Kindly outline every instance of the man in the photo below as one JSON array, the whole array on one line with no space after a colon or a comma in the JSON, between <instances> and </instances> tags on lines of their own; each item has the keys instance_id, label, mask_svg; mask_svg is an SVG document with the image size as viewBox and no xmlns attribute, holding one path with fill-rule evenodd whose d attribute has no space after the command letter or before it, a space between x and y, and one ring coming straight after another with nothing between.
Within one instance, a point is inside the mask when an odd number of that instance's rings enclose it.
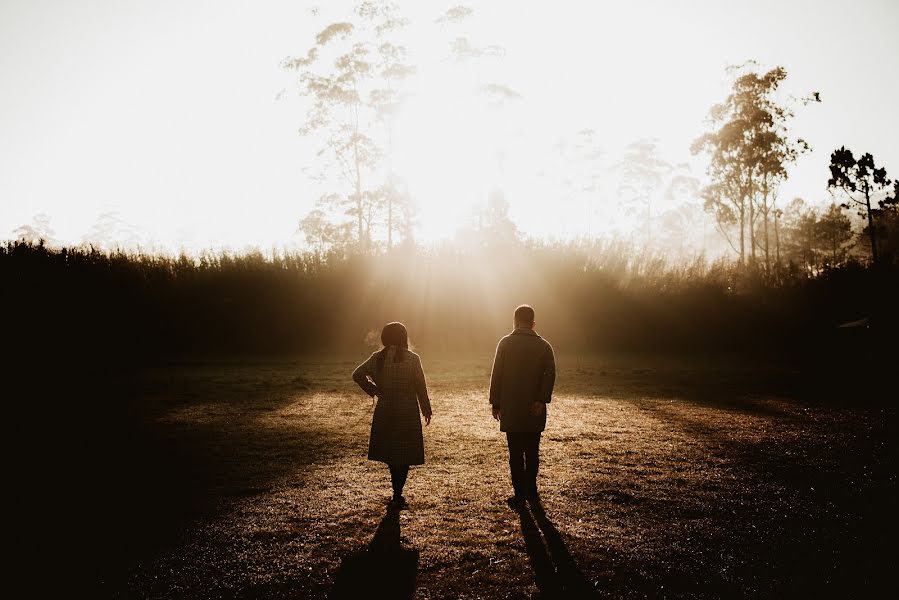
<instances>
[{"instance_id":1,"label":"man","mask_svg":"<svg viewBox=\"0 0 899 600\"><path fill-rule=\"evenodd\" d=\"M500 422L501 431L506 433L509 455L509 461L514 494L507 502L514 508L520 508L527 499L536 504L538 500L536 481L539 463L539 442L546 423L546 404L550 402L555 379L555 366L552 346L535 332L535 312L528 304L516 307L514 314L514 330L500 340L497 347L492 371L489 396L493 417Z\"/></svg>"}]
</instances>

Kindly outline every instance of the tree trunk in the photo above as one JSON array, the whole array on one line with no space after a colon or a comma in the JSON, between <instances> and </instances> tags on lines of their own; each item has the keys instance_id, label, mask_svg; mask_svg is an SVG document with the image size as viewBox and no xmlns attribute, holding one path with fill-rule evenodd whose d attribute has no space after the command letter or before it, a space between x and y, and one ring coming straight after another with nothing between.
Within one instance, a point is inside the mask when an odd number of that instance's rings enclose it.
<instances>
[{"instance_id":1,"label":"tree trunk","mask_svg":"<svg viewBox=\"0 0 899 600\"><path fill-rule=\"evenodd\" d=\"M749 223L750 245L750 257L751 263L754 267L756 260L756 256L755 251L756 247L755 240L755 204L753 198L753 191L752 186L750 183L748 196L749 208ZM750 173L750 179L752 176L751 171Z\"/></svg>"},{"instance_id":2,"label":"tree trunk","mask_svg":"<svg viewBox=\"0 0 899 600\"><path fill-rule=\"evenodd\" d=\"M764 225L763 223L764 241L765 267L766 273L770 271L769 235L768 226L769 215L768 200L768 191L766 187L763 198L763 211Z\"/></svg>"},{"instance_id":3,"label":"tree trunk","mask_svg":"<svg viewBox=\"0 0 899 600\"><path fill-rule=\"evenodd\" d=\"M360 251L365 251L367 247L363 238L363 216L362 214L364 205L362 192L361 177L361 167L358 149L359 115L359 108L357 82L355 78L353 80L353 89L357 99L353 104L352 109L353 113L353 135L352 139L355 176L355 184L356 202L358 217L357 223L358 227L359 245Z\"/></svg>"},{"instance_id":4,"label":"tree trunk","mask_svg":"<svg viewBox=\"0 0 899 600\"><path fill-rule=\"evenodd\" d=\"M817 273L817 255L815 249L813 233L813 229L809 228L809 231L807 239L807 245L809 250L810 260L810 265L815 273Z\"/></svg>"},{"instance_id":5,"label":"tree trunk","mask_svg":"<svg viewBox=\"0 0 899 600\"><path fill-rule=\"evenodd\" d=\"M745 264L745 202L740 208L740 262L741 266Z\"/></svg>"},{"instance_id":6,"label":"tree trunk","mask_svg":"<svg viewBox=\"0 0 899 600\"><path fill-rule=\"evenodd\" d=\"M777 210L775 210L774 215L775 246L776 256L776 264L779 268L781 262L780 251L779 228L779 214Z\"/></svg>"},{"instance_id":7,"label":"tree trunk","mask_svg":"<svg viewBox=\"0 0 899 600\"><path fill-rule=\"evenodd\" d=\"M387 224L387 245L389 251L392 247L393 219L393 199L392 186L387 192L388 215Z\"/></svg>"},{"instance_id":8,"label":"tree trunk","mask_svg":"<svg viewBox=\"0 0 899 600\"><path fill-rule=\"evenodd\" d=\"M354 142L353 146L354 150L355 182L355 197L357 212L358 240L360 250L365 250L365 244L363 226L363 202L360 167L358 153L358 145Z\"/></svg>"},{"instance_id":9,"label":"tree trunk","mask_svg":"<svg viewBox=\"0 0 899 600\"><path fill-rule=\"evenodd\" d=\"M876 239L870 200L870 190L866 180L864 189L865 195L867 214L869 235L872 254L872 262L876 265L878 261Z\"/></svg>"}]
</instances>

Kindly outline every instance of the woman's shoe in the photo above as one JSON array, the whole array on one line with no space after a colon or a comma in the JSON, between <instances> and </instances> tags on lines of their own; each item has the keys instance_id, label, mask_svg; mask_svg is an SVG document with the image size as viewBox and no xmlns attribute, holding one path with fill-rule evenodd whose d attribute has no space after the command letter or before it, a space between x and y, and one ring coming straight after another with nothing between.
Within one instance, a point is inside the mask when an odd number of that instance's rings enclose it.
<instances>
[{"instance_id":1,"label":"woman's shoe","mask_svg":"<svg viewBox=\"0 0 899 600\"><path fill-rule=\"evenodd\" d=\"M390 501L388 505L392 508L399 510L403 509L408 507L408 504L406 500L403 496L394 496Z\"/></svg>"}]
</instances>

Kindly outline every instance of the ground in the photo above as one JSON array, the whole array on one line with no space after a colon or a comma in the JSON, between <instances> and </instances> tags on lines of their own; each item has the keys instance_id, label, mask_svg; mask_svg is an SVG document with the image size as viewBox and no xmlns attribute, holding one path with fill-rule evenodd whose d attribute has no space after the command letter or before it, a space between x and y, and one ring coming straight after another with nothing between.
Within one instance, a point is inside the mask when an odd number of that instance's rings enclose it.
<instances>
[{"instance_id":1,"label":"ground","mask_svg":"<svg viewBox=\"0 0 899 600\"><path fill-rule=\"evenodd\" d=\"M387 466L365 460L372 403L349 379L361 358L172 364L143 370L133 407L142 428L131 443L152 449L120 476L129 482L110 504L133 507L109 533L114 551L96 566L102 589L112 595L161 598L310 598L314 597L523 598L531 597L670 598L868 596L887 575L896 487L894 407L847 397L826 402L802 389L801 375L783 367L742 363L730 359L668 360L633 357L560 357L556 389L541 446L542 507L515 513L504 501L511 492L505 443L486 401L490 356L459 360L430 358L423 354L435 419L425 430L426 464L411 470L406 492L410 508L399 513L384 509L390 492Z\"/></svg>"}]
</instances>

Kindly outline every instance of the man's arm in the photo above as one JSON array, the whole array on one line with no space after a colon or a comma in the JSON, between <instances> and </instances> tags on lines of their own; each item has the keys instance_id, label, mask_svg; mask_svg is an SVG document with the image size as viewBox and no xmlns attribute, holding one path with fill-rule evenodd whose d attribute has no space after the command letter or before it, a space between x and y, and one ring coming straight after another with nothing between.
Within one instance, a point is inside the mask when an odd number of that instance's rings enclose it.
<instances>
[{"instance_id":1,"label":"man's arm","mask_svg":"<svg viewBox=\"0 0 899 600\"><path fill-rule=\"evenodd\" d=\"M540 401L546 404L551 402L552 395L555 379L556 371L555 367L554 354L552 347L547 342L547 349L543 356L541 361L543 370L541 378Z\"/></svg>"},{"instance_id":2,"label":"man's arm","mask_svg":"<svg viewBox=\"0 0 899 600\"><path fill-rule=\"evenodd\" d=\"M499 420L500 414L500 403L501 389L502 373L504 365L505 351L503 343L501 339L497 346L492 369L491 376L489 394L489 400L491 405L494 418Z\"/></svg>"}]
</instances>

